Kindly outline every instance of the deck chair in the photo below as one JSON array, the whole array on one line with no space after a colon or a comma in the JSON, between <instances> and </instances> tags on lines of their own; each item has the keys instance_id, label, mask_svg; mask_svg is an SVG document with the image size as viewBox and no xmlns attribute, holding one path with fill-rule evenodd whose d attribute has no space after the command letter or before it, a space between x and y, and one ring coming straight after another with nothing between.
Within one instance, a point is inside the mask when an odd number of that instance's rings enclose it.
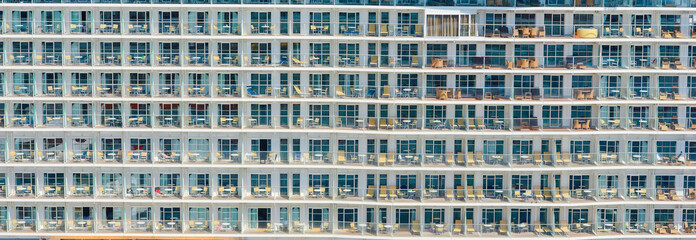
<instances>
[{"instance_id":1,"label":"deck chair","mask_svg":"<svg viewBox=\"0 0 696 240\"><path fill-rule=\"evenodd\" d=\"M445 195L446 199L454 200L454 196L453 189L449 188L445 189Z\"/></svg>"},{"instance_id":2,"label":"deck chair","mask_svg":"<svg viewBox=\"0 0 696 240\"><path fill-rule=\"evenodd\" d=\"M390 90L390 86L389 85L385 85L384 87L383 85L383 91L381 97L387 98L391 97L390 92L391 94Z\"/></svg>"},{"instance_id":3,"label":"deck chair","mask_svg":"<svg viewBox=\"0 0 696 240\"><path fill-rule=\"evenodd\" d=\"M548 187L545 187L544 189L543 187L543 191L544 199L549 200L553 199L553 196L551 195L551 191Z\"/></svg>"},{"instance_id":4,"label":"deck chair","mask_svg":"<svg viewBox=\"0 0 696 240\"><path fill-rule=\"evenodd\" d=\"M476 196L474 192L473 186L467 186L467 198L470 199L474 199L475 201L476 197Z\"/></svg>"},{"instance_id":5,"label":"deck chair","mask_svg":"<svg viewBox=\"0 0 696 240\"><path fill-rule=\"evenodd\" d=\"M468 152L467 155L467 165L471 165L475 164L474 155L474 153L472 152Z\"/></svg>"},{"instance_id":6,"label":"deck chair","mask_svg":"<svg viewBox=\"0 0 696 240\"><path fill-rule=\"evenodd\" d=\"M534 221L534 225L535 233L536 235L540 235L546 232L543 230L540 222L536 221L535 223Z\"/></svg>"},{"instance_id":7,"label":"deck chair","mask_svg":"<svg viewBox=\"0 0 696 240\"><path fill-rule=\"evenodd\" d=\"M457 199L464 199L466 198L464 192L463 186L457 186L456 189L456 195Z\"/></svg>"},{"instance_id":8,"label":"deck chair","mask_svg":"<svg viewBox=\"0 0 696 240\"><path fill-rule=\"evenodd\" d=\"M562 192L561 194L563 198L563 199L568 200L570 200L569 188L568 187L564 187L562 188Z\"/></svg>"},{"instance_id":9,"label":"deck chair","mask_svg":"<svg viewBox=\"0 0 696 240\"><path fill-rule=\"evenodd\" d=\"M467 233L473 233L475 232L475 228L473 227L475 227L473 223L473 220L471 219L467 219L466 222L466 226L467 224L466 229Z\"/></svg>"},{"instance_id":10,"label":"deck chair","mask_svg":"<svg viewBox=\"0 0 696 240\"><path fill-rule=\"evenodd\" d=\"M534 189L534 195L535 199L539 200L543 200L544 198L543 194L542 196L541 188L539 186L535 186Z\"/></svg>"},{"instance_id":11,"label":"deck chair","mask_svg":"<svg viewBox=\"0 0 696 240\"><path fill-rule=\"evenodd\" d=\"M386 153L381 153L379 154L378 165L386 165L387 160L387 156Z\"/></svg>"},{"instance_id":12,"label":"deck chair","mask_svg":"<svg viewBox=\"0 0 696 240\"><path fill-rule=\"evenodd\" d=\"M453 228L453 233L461 233L462 231L462 225L463 225L461 221L462 220L455 220L455 222Z\"/></svg>"},{"instance_id":13,"label":"deck chair","mask_svg":"<svg viewBox=\"0 0 696 240\"><path fill-rule=\"evenodd\" d=\"M397 198L396 187L397 186L393 185L388 187L389 191L389 198L394 199L396 199Z\"/></svg>"},{"instance_id":14,"label":"deck chair","mask_svg":"<svg viewBox=\"0 0 696 240\"><path fill-rule=\"evenodd\" d=\"M481 187L477 187L476 190L476 196L478 199L482 199L486 197L484 195L483 192L483 188Z\"/></svg>"},{"instance_id":15,"label":"deck chair","mask_svg":"<svg viewBox=\"0 0 696 240\"><path fill-rule=\"evenodd\" d=\"M446 162L448 165L452 165L454 164L453 153L446 153Z\"/></svg>"},{"instance_id":16,"label":"deck chair","mask_svg":"<svg viewBox=\"0 0 696 240\"><path fill-rule=\"evenodd\" d=\"M456 164L459 165L464 165L466 163L464 158L464 154L461 152L457 152Z\"/></svg>"},{"instance_id":17,"label":"deck chair","mask_svg":"<svg viewBox=\"0 0 696 240\"><path fill-rule=\"evenodd\" d=\"M420 235L421 232L420 229L419 221L413 221L412 224L412 234L417 235L415 234Z\"/></svg>"},{"instance_id":18,"label":"deck chair","mask_svg":"<svg viewBox=\"0 0 696 240\"><path fill-rule=\"evenodd\" d=\"M500 221L499 226L499 233L502 234L507 235L507 222L505 221Z\"/></svg>"},{"instance_id":19,"label":"deck chair","mask_svg":"<svg viewBox=\"0 0 696 240\"><path fill-rule=\"evenodd\" d=\"M569 230L567 221L560 221L560 232L565 235L567 235L571 232Z\"/></svg>"},{"instance_id":20,"label":"deck chair","mask_svg":"<svg viewBox=\"0 0 696 240\"><path fill-rule=\"evenodd\" d=\"M366 195L364 196L367 198L373 198L374 196L374 185L369 185L367 191Z\"/></svg>"}]
</instances>

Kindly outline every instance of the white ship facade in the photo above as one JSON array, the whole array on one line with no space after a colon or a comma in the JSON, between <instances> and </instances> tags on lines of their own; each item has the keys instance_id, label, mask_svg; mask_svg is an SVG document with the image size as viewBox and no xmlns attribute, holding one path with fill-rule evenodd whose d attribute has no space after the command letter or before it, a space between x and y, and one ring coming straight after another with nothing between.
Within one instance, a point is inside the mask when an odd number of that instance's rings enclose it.
<instances>
[{"instance_id":1,"label":"white ship facade","mask_svg":"<svg viewBox=\"0 0 696 240\"><path fill-rule=\"evenodd\" d=\"M101 1L7 0L0 7L0 237L207 237L353 239L512 238L690 238L696 236L696 24L696 2L668 0L460 0L454 1L390 0L147 0Z\"/></svg>"}]
</instances>

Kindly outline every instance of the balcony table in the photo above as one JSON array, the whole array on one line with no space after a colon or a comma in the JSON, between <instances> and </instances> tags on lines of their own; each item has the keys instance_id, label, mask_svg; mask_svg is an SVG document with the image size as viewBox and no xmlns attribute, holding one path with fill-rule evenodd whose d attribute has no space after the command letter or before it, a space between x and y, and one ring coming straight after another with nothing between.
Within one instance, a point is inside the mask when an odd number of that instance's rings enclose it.
<instances>
[{"instance_id":1,"label":"balcony table","mask_svg":"<svg viewBox=\"0 0 696 240\"><path fill-rule=\"evenodd\" d=\"M431 192L430 193L432 198L433 197L438 196L438 190L434 189L431 189L427 191Z\"/></svg>"},{"instance_id":2,"label":"balcony table","mask_svg":"<svg viewBox=\"0 0 696 240\"><path fill-rule=\"evenodd\" d=\"M502 201L503 196L503 192L505 191L501 190L494 190L494 191L496 194L496 198L500 198Z\"/></svg>"},{"instance_id":3,"label":"balcony table","mask_svg":"<svg viewBox=\"0 0 696 240\"><path fill-rule=\"evenodd\" d=\"M430 162L430 163L434 162L434 155L426 155L425 158L426 158L426 162Z\"/></svg>"},{"instance_id":4,"label":"balcony table","mask_svg":"<svg viewBox=\"0 0 696 240\"><path fill-rule=\"evenodd\" d=\"M613 223L605 223L604 225L604 229L607 230L612 229L614 225Z\"/></svg>"},{"instance_id":5,"label":"balcony table","mask_svg":"<svg viewBox=\"0 0 696 240\"><path fill-rule=\"evenodd\" d=\"M499 164L502 159L502 156L500 155L493 155L489 157L492 158L494 163L495 164Z\"/></svg>"},{"instance_id":6,"label":"balcony table","mask_svg":"<svg viewBox=\"0 0 696 240\"><path fill-rule=\"evenodd\" d=\"M168 230L173 230L175 228L176 222L172 221L167 222L166 224L168 228Z\"/></svg>"},{"instance_id":7,"label":"balcony table","mask_svg":"<svg viewBox=\"0 0 696 240\"><path fill-rule=\"evenodd\" d=\"M365 230L366 230L367 224L365 223L361 223L357 224L357 225L361 233L364 234Z\"/></svg>"},{"instance_id":8,"label":"balcony table","mask_svg":"<svg viewBox=\"0 0 696 240\"><path fill-rule=\"evenodd\" d=\"M532 196L532 193L530 192L526 192L522 193L522 195L525 199L526 202L529 198L533 197Z\"/></svg>"},{"instance_id":9,"label":"balcony table","mask_svg":"<svg viewBox=\"0 0 696 240\"><path fill-rule=\"evenodd\" d=\"M409 200L410 199L414 199L416 196L416 191L412 189L408 189L407 192Z\"/></svg>"},{"instance_id":10,"label":"balcony table","mask_svg":"<svg viewBox=\"0 0 696 240\"><path fill-rule=\"evenodd\" d=\"M316 153L318 154L314 154L315 159L312 160L316 161L321 161L321 159L323 155L324 154Z\"/></svg>"},{"instance_id":11,"label":"balcony table","mask_svg":"<svg viewBox=\"0 0 696 240\"><path fill-rule=\"evenodd\" d=\"M523 223L521 223L517 225L517 231L518 233L522 233L527 227L527 224Z\"/></svg>"},{"instance_id":12,"label":"balcony table","mask_svg":"<svg viewBox=\"0 0 696 240\"><path fill-rule=\"evenodd\" d=\"M223 94L230 94L230 92L231 88L229 87L223 87L222 90L223 90Z\"/></svg>"},{"instance_id":13,"label":"balcony table","mask_svg":"<svg viewBox=\"0 0 696 240\"><path fill-rule=\"evenodd\" d=\"M18 220L20 221L17 221L17 228L23 228L27 227L24 225L26 225L26 221L22 220Z\"/></svg>"},{"instance_id":14,"label":"balcony table","mask_svg":"<svg viewBox=\"0 0 696 240\"><path fill-rule=\"evenodd\" d=\"M404 95L409 96L410 96L412 89L410 88L406 88L401 90L404 92Z\"/></svg>"},{"instance_id":15,"label":"balcony table","mask_svg":"<svg viewBox=\"0 0 696 240\"><path fill-rule=\"evenodd\" d=\"M389 224L386 224L384 225L385 231L386 232L390 234L393 232L393 225Z\"/></svg>"},{"instance_id":16,"label":"balcony table","mask_svg":"<svg viewBox=\"0 0 696 240\"><path fill-rule=\"evenodd\" d=\"M355 120L356 124L356 127L360 128L364 128L364 120L362 119L357 119Z\"/></svg>"},{"instance_id":17,"label":"balcony table","mask_svg":"<svg viewBox=\"0 0 696 240\"><path fill-rule=\"evenodd\" d=\"M493 224L484 224L482 225L483 227L482 231L485 233L492 232L494 227Z\"/></svg>"},{"instance_id":18,"label":"balcony table","mask_svg":"<svg viewBox=\"0 0 696 240\"><path fill-rule=\"evenodd\" d=\"M273 232L277 232L281 230L279 229L282 229L284 225L283 223L277 222L275 223L273 223Z\"/></svg>"},{"instance_id":19,"label":"balcony table","mask_svg":"<svg viewBox=\"0 0 696 240\"><path fill-rule=\"evenodd\" d=\"M500 120L495 120L496 128L497 129L502 130L504 121Z\"/></svg>"},{"instance_id":20,"label":"balcony table","mask_svg":"<svg viewBox=\"0 0 696 240\"><path fill-rule=\"evenodd\" d=\"M367 155L365 154L359 154L357 155L359 160L357 160L361 162L359 163L365 163L366 161Z\"/></svg>"},{"instance_id":21,"label":"balcony table","mask_svg":"<svg viewBox=\"0 0 696 240\"><path fill-rule=\"evenodd\" d=\"M47 226L49 230L56 230L58 226L57 225L57 221L51 221L47 222L48 226Z\"/></svg>"},{"instance_id":22,"label":"balcony table","mask_svg":"<svg viewBox=\"0 0 696 240\"><path fill-rule=\"evenodd\" d=\"M444 232L444 229L445 225L443 224L435 224L436 230L435 228L435 233L438 234L443 234ZM439 229L442 229L443 231L441 232L440 233Z\"/></svg>"},{"instance_id":23,"label":"balcony table","mask_svg":"<svg viewBox=\"0 0 696 240\"><path fill-rule=\"evenodd\" d=\"M165 117L164 120L165 120L164 123L165 126L172 126L173 122L173 118L171 117Z\"/></svg>"},{"instance_id":24,"label":"balcony table","mask_svg":"<svg viewBox=\"0 0 696 240\"><path fill-rule=\"evenodd\" d=\"M413 121L409 119L406 119L401 121L403 124L402 123L402 128L406 129L409 128L410 128L412 122Z\"/></svg>"},{"instance_id":25,"label":"balcony table","mask_svg":"<svg viewBox=\"0 0 696 240\"><path fill-rule=\"evenodd\" d=\"M81 229L86 229L86 226L87 222L85 221L79 221L75 223L79 226L76 226Z\"/></svg>"},{"instance_id":26,"label":"balcony table","mask_svg":"<svg viewBox=\"0 0 696 240\"><path fill-rule=\"evenodd\" d=\"M362 88L355 88L354 91L355 89L355 93L354 97L362 97L363 95L363 93L364 89Z\"/></svg>"},{"instance_id":27,"label":"balcony table","mask_svg":"<svg viewBox=\"0 0 696 240\"><path fill-rule=\"evenodd\" d=\"M583 159L581 160L584 162L589 162L591 158L591 155L587 154L583 155L581 155Z\"/></svg>"},{"instance_id":28,"label":"balcony table","mask_svg":"<svg viewBox=\"0 0 696 240\"><path fill-rule=\"evenodd\" d=\"M520 157L520 161L523 163L528 163L529 157L528 155L521 155Z\"/></svg>"},{"instance_id":29,"label":"balcony table","mask_svg":"<svg viewBox=\"0 0 696 240\"><path fill-rule=\"evenodd\" d=\"M405 158L407 162L411 162L414 157L415 156L409 155L407 155L403 158Z\"/></svg>"},{"instance_id":30,"label":"balcony table","mask_svg":"<svg viewBox=\"0 0 696 240\"><path fill-rule=\"evenodd\" d=\"M197 123L195 124L200 125L205 125L206 119L207 118L197 118Z\"/></svg>"},{"instance_id":31,"label":"balcony table","mask_svg":"<svg viewBox=\"0 0 696 240\"><path fill-rule=\"evenodd\" d=\"M323 89L319 87L320 88L314 88L313 90L313 94L316 96L323 95L322 93Z\"/></svg>"},{"instance_id":32,"label":"balcony table","mask_svg":"<svg viewBox=\"0 0 696 240\"><path fill-rule=\"evenodd\" d=\"M274 96L279 96L280 94L280 92L281 88L279 87L275 87L272 89L272 93L270 93Z\"/></svg>"}]
</instances>

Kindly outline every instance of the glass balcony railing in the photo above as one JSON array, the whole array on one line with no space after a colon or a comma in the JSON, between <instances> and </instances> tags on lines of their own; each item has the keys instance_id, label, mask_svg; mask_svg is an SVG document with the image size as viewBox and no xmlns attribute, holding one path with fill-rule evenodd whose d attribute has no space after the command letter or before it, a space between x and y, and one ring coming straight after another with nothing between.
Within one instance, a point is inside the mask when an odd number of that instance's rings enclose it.
<instances>
[{"instance_id":1,"label":"glass balcony railing","mask_svg":"<svg viewBox=\"0 0 696 240\"><path fill-rule=\"evenodd\" d=\"M241 3L246 4L307 5L370 5L393 6L474 6L497 7L542 7L546 6L553 7L692 7L696 6L691 1L677 0L614 0L594 1L590 0L560 1L518 0L460 0L452 2L437 2L418 0L308 0L246 0L242 1L238 0L179 0L61 0L4 0L5 3L96 3L152 4L239 4Z\"/></svg>"},{"instance_id":2,"label":"glass balcony railing","mask_svg":"<svg viewBox=\"0 0 696 240\"><path fill-rule=\"evenodd\" d=\"M97 228L97 231L114 232L123 232L126 221L120 220L97 220L96 219L95 224Z\"/></svg>"},{"instance_id":3,"label":"glass balcony railing","mask_svg":"<svg viewBox=\"0 0 696 240\"><path fill-rule=\"evenodd\" d=\"M63 29L60 20L56 21L36 22L36 33L51 34L61 34Z\"/></svg>"},{"instance_id":4,"label":"glass balcony railing","mask_svg":"<svg viewBox=\"0 0 696 240\"><path fill-rule=\"evenodd\" d=\"M608 52L597 55L578 56L580 55L537 56L532 53L524 53L525 56L500 54L474 55L446 55L415 50L419 54L405 55L362 55L355 53L344 53L341 49L337 55L324 51L312 51L300 54L273 54L269 52L249 53L240 53L237 49L226 52L207 52L202 53L188 52L162 52L156 55L139 52L132 52L123 56L119 53L105 52L95 53L96 57L89 51L62 56L58 53L40 53L22 52L8 53L6 65L95 65L166 66L227 66L260 67L319 67L332 68L336 67L347 68L354 67L424 69L458 70L467 69L484 69L516 71L520 70L531 71L551 71L571 69L578 70L622 69L688 70L694 68L694 59L690 57L682 59L678 56L642 54L631 54L624 56L620 56L616 53Z\"/></svg>"},{"instance_id":5,"label":"glass balcony railing","mask_svg":"<svg viewBox=\"0 0 696 240\"><path fill-rule=\"evenodd\" d=\"M153 230L153 226L157 226L153 221L145 219L139 219L137 220L131 220L125 221L125 225L124 227L125 231L134 232L152 232Z\"/></svg>"}]
</instances>

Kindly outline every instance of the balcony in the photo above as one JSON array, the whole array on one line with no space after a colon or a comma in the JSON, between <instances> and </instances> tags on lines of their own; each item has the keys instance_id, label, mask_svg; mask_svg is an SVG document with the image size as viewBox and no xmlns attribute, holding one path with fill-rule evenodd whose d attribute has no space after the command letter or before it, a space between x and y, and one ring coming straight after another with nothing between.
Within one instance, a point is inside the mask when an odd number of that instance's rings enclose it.
<instances>
[{"instance_id":1,"label":"balcony","mask_svg":"<svg viewBox=\"0 0 696 240\"><path fill-rule=\"evenodd\" d=\"M98 188L97 195L98 197L113 198L121 198L123 195L121 186L107 185L105 185Z\"/></svg>"},{"instance_id":2,"label":"balcony","mask_svg":"<svg viewBox=\"0 0 696 240\"><path fill-rule=\"evenodd\" d=\"M68 154L68 159L69 161L78 163L81 162L94 162L93 155L92 151L88 151L76 152L70 151Z\"/></svg>"},{"instance_id":3,"label":"balcony","mask_svg":"<svg viewBox=\"0 0 696 240\"><path fill-rule=\"evenodd\" d=\"M110 127L122 127L123 125L122 117L117 115L113 115L111 116L103 116L101 119L101 126Z\"/></svg>"},{"instance_id":4,"label":"balcony","mask_svg":"<svg viewBox=\"0 0 696 240\"><path fill-rule=\"evenodd\" d=\"M33 58L33 54L30 52L25 52L21 53L14 53L9 55L9 64L24 65L31 65L34 63Z\"/></svg>"},{"instance_id":5,"label":"balcony","mask_svg":"<svg viewBox=\"0 0 696 240\"><path fill-rule=\"evenodd\" d=\"M132 220L126 221L126 226L124 226L124 230L126 231L138 233L152 233L153 229L153 221L145 219L141 219L137 220ZM116 223L114 223L115 227Z\"/></svg>"},{"instance_id":6,"label":"balcony","mask_svg":"<svg viewBox=\"0 0 696 240\"><path fill-rule=\"evenodd\" d=\"M123 227L122 227L125 223L125 221L119 220L96 220L95 223L96 228L97 226L97 231L102 232L123 232Z\"/></svg>"},{"instance_id":7,"label":"balcony","mask_svg":"<svg viewBox=\"0 0 696 240\"><path fill-rule=\"evenodd\" d=\"M20 127L34 127L34 118L33 114L29 115L30 114L16 114L15 116L10 118L11 120L11 126Z\"/></svg>"},{"instance_id":8,"label":"balcony","mask_svg":"<svg viewBox=\"0 0 696 240\"><path fill-rule=\"evenodd\" d=\"M132 23L128 25L128 33L133 34L148 34L150 33L150 29L148 28L148 24L144 23Z\"/></svg>"},{"instance_id":9,"label":"balcony","mask_svg":"<svg viewBox=\"0 0 696 240\"><path fill-rule=\"evenodd\" d=\"M172 21L160 21L159 26L159 33L162 34L166 34L179 35L180 33L180 25L178 22Z\"/></svg>"},{"instance_id":10,"label":"balcony","mask_svg":"<svg viewBox=\"0 0 696 240\"><path fill-rule=\"evenodd\" d=\"M131 127L151 127L150 120L149 121L150 117L148 116L132 116L128 118L128 126Z\"/></svg>"},{"instance_id":11,"label":"balcony","mask_svg":"<svg viewBox=\"0 0 696 240\"><path fill-rule=\"evenodd\" d=\"M6 24L6 31L9 33L30 34L34 33L33 28L31 21L21 21L19 22L13 22Z\"/></svg>"},{"instance_id":12,"label":"balcony","mask_svg":"<svg viewBox=\"0 0 696 240\"><path fill-rule=\"evenodd\" d=\"M156 117L157 125L155 126L166 127L181 127L181 117L174 115L167 115L165 116L158 116Z\"/></svg>"},{"instance_id":13,"label":"balcony","mask_svg":"<svg viewBox=\"0 0 696 240\"><path fill-rule=\"evenodd\" d=\"M108 34L120 34L121 32L119 23L111 23L105 22L107 23L103 23L96 25L97 29L96 30L97 33Z\"/></svg>"},{"instance_id":14,"label":"balcony","mask_svg":"<svg viewBox=\"0 0 696 240\"><path fill-rule=\"evenodd\" d=\"M210 127L210 122L208 117L204 116L196 116L192 117L187 117L187 126L196 127L203 127L205 128Z\"/></svg>"},{"instance_id":15,"label":"balcony","mask_svg":"<svg viewBox=\"0 0 696 240\"><path fill-rule=\"evenodd\" d=\"M181 191L181 187L177 186L158 186L160 187L155 187L155 197L158 198L179 198L182 196Z\"/></svg>"},{"instance_id":16,"label":"balcony","mask_svg":"<svg viewBox=\"0 0 696 240\"><path fill-rule=\"evenodd\" d=\"M37 154L37 161L45 162L62 163L64 162L64 152L60 150L46 150L42 152L41 151L37 151L36 156Z\"/></svg>"},{"instance_id":17,"label":"balcony","mask_svg":"<svg viewBox=\"0 0 696 240\"><path fill-rule=\"evenodd\" d=\"M126 93L127 95L135 97L150 96L150 85L148 84L133 84L126 86Z\"/></svg>"},{"instance_id":18,"label":"balcony","mask_svg":"<svg viewBox=\"0 0 696 240\"><path fill-rule=\"evenodd\" d=\"M89 185L76 185L70 187L70 191L67 193L72 197L88 197L92 196L93 192L93 187Z\"/></svg>"},{"instance_id":19,"label":"balcony","mask_svg":"<svg viewBox=\"0 0 696 240\"><path fill-rule=\"evenodd\" d=\"M64 197L65 192L65 186L61 185L52 185L48 186L45 186L44 188L43 197L52 198L60 198Z\"/></svg>"},{"instance_id":20,"label":"balcony","mask_svg":"<svg viewBox=\"0 0 696 240\"><path fill-rule=\"evenodd\" d=\"M133 66L141 66L150 65L150 54L137 54L133 53L131 54L126 56L126 63Z\"/></svg>"},{"instance_id":21,"label":"balcony","mask_svg":"<svg viewBox=\"0 0 696 240\"><path fill-rule=\"evenodd\" d=\"M240 24L237 22L221 22L214 25L213 24L213 29L215 33L219 34L234 35L240 35L241 33L240 28Z\"/></svg>"},{"instance_id":22,"label":"balcony","mask_svg":"<svg viewBox=\"0 0 696 240\"><path fill-rule=\"evenodd\" d=\"M54 21L38 22L36 27L37 33L52 34L61 34L62 30L60 20L56 21Z\"/></svg>"},{"instance_id":23,"label":"balcony","mask_svg":"<svg viewBox=\"0 0 696 240\"><path fill-rule=\"evenodd\" d=\"M129 198L149 198L153 197L153 195L151 191L151 188L147 186L135 186L127 188L126 197Z\"/></svg>"},{"instance_id":24,"label":"balcony","mask_svg":"<svg viewBox=\"0 0 696 240\"><path fill-rule=\"evenodd\" d=\"M150 162L150 153L147 151L129 151L126 156L127 157L126 159L131 162L141 163L145 163Z\"/></svg>"},{"instance_id":25,"label":"balcony","mask_svg":"<svg viewBox=\"0 0 696 240\"><path fill-rule=\"evenodd\" d=\"M70 30L69 30L71 34L91 34L92 32L92 25L90 21L72 21L69 26L70 26Z\"/></svg>"},{"instance_id":26,"label":"balcony","mask_svg":"<svg viewBox=\"0 0 696 240\"><path fill-rule=\"evenodd\" d=\"M189 187L188 192L190 197L206 198L210 196L209 194L208 187L206 186L192 186L194 187Z\"/></svg>"},{"instance_id":27,"label":"balcony","mask_svg":"<svg viewBox=\"0 0 696 240\"><path fill-rule=\"evenodd\" d=\"M221 53L218 55L213 57L214 63L216 65L222 65L237 66L241 66L240 63L241 63L239 54L225 54Z\"/></svg>"}]
</instances>

